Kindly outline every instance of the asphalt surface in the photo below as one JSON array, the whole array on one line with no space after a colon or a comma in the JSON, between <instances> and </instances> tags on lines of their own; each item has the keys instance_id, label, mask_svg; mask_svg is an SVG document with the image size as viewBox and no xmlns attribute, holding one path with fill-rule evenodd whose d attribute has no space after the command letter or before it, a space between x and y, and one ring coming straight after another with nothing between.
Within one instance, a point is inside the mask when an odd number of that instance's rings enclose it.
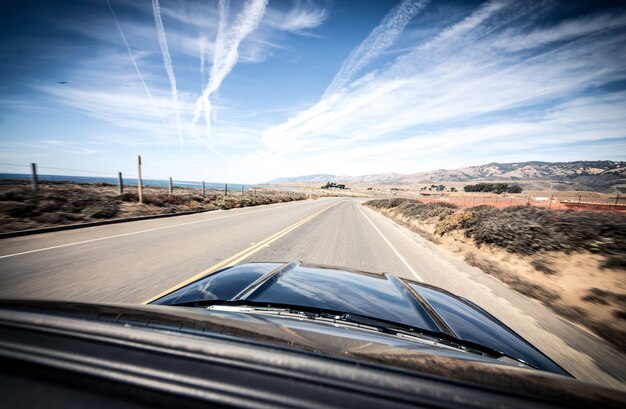
<instances>
[{"instance_id":1,"label":"asphalt surface","mask_svg":"<svg viewBox=\"0 0 626 409\"><path fill-rule=\"evenodd\" d=\"M141 303L214 269L234 263L257 261L299 261L376 272L388 272L441 287L473 301L498 318L579 379L626 390L626 359L595 335L559 317L538 302L519 294L497 280L466 264L461 258L448 252L354 200L337 198L329 198L134 222L5 239L0 241L0 298L28 298L99 302Z\"/></svg>"}]
</instances>

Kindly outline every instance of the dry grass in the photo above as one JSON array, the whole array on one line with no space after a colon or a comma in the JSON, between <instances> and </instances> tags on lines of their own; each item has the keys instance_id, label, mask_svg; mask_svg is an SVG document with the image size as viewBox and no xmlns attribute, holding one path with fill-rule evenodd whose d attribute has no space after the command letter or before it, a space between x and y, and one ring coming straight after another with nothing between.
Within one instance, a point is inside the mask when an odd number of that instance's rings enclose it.
<instances>
[{"instance_id":1,"label":"dry grass","mask_svg":"<svg viewBox=\"0 0 626 409\"><path fill-rule=\"evenodd\" d=\"M527 206L512 207L500 209L489 206L480 206L462 209L448 203L421 203L417 200L405 199L383 199L366 202L368 206L378 209L394 210L398 215L436 224L435 230L436 234L443 235L459 229L478 245L487 244L502 248L514 254L533 255L553 251L561 251L567 253L585 251L600 254L605 258L604 267L626 269L626 217L618 214L553 210Z\"/></svg>"},{"instance_id":2,"label":"dry grass","mask_svg":"<svg viewBox=\"0 0 626 409\"><path fill-rule=\"evenodd\" d=\"M590 329L610 342L622 351L626 350L626 216L586 212L557 211L528 207L497 209L485 206L469 208L456 208L451 204L426 203L405 199L382 199L366 203L429 239L453 252L463 254L466 262L497 278L522 294L535 298L557 313Z\"/></svg>"},{"instance_id":3,"label":"dry grass","mask_svg":"<svg viewBox=\"0 0 626 409\"><path fill-rule=\"evenodd\" d=\"M119 195L115 186L104 184L83 184L68 182L43 182L38 193L32 192L27 181L2 180L0 184L0 232L5 232L110 219L205 210L229 209L306 199L305 194L286 194L247 196L238 195L224 196L221 192L213 191L203 197L196 189L176 188L175 194L169 195L166 188L148 187L144 189L144 205L138 205L138 195L134 190Z\"/></svg>"},{"instance_id":4,"label":"dry grass","mask_svg":"<svg viewBox=\"0 0 626 409\"><path fill-rule=\"evenodd\" d=\"M532 297L546 303L553 303L561 298L559 294L552 290L547 289L541 286L524 279L518 275L504 270L489 260L477 258L474 253L468 252L464 258L467 263L480 269L484 272L493 276L508 284L512 288L521 293Z\"/></svg>"}]
</instances>

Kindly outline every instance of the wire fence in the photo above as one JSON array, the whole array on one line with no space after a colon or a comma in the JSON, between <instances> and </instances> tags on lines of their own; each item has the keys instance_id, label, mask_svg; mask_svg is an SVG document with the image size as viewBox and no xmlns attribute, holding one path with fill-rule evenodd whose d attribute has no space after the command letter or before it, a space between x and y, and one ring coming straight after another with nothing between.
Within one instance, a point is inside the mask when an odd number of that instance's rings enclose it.
<instances>
[{"instance_id":1,"label":"wire fence","mask_svg":"<svg viewBox=\"0 0 626 409\"><path fill-rule=\"evenodd\" d=\"M460 207L471 207L483 205L503 208L517 206L532 206L555 210L594 211L601 212L622 213L626 213L626 197L618 195L614 197L603 200L597 199L583 199L583 195L579 195L577 199L560 199L556 196L546 197L530 196L470 195L420 195L412 196L409 198L415 198L424 203L450 203Z\"/></svg>"},{"instance_id":2,"label":"wire fence","mask_svg":"<svg viewBox=\"0 0 626 409\"><path fill-rule=\"evenodd\" d=\"M29 181L33 191L41 189L43 182L50 183L69 182L105 186L110 185L116 187L119 194L126 192L155 188L159 190L165 189L169 194L188 193L192 190L203 195L208 194L215 194L227 196L232 195L272 195L305 193L303 190L261 184L221 183L202 181L179 180L171 178L165 179L137 174L124 174L120 172L105 172L82 169L41 166L34 163L28 164L0 163L0 165L20 168L24 168L25 173L0 173L0 180L20 180ZM73 173L64 175L54 174L58 172Z\"/></svg>"},{"instance_id":3,"label":"wire fence","mask_svg":"<svg viewBox=\"0 0 626 409\"><path fill-rule=\"evenodd\" d=\"M128 191L136 192L144 188L167 189L169 194L188 193L192 189L201 194L236 195L253 195L306 194L307 190L301 187L260 184L241 184L180 180L171 178L165 179L135 174L126 175L121 172L105 172L80 169L40 166L34 163L28 164L0 163L0 165L24 168L26 173L0 173L0 179L13 179L30 180L33 190L38 190L41 182L72 182L82 184L95 184L116 186L119 194ZM561 199L553 195L549 197L511 195L449 194L426 194L419 192L393 192L393 196L420 200L425 203L450 203L460 207L472 207L482 205L503 208L517 206L532 206L555 210L594 211L601 212L626 213L626 196L617 195L604 200L584 198L582 194L575 198ZM338 195L336 191L321 192L315 188L316 195ZM358 192L352 195L372 197L371 192ZM79 175L58 175L54 172L65 172L76 173ZM343 195L350 195L345 192L339 192Z\"/></svg>"}]
</instances>

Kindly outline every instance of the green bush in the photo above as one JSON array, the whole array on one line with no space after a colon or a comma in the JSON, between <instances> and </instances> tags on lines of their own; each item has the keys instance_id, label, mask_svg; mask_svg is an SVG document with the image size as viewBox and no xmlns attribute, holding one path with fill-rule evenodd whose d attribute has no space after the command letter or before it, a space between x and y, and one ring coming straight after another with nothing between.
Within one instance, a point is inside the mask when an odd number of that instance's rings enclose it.
<instances>
[{"instance_id":1,"label":"green bush","mask_svg":"<svg viewBox=\"0 0 626 409\"><path fill-rule=\"evenodd\" d=\"M463 188L465 192L490 192L498 194L505 193L522 193L522 188L517 185L509 185L505 183L480 183L475 185L467 185Z\"/></svg>"}]
</instances>

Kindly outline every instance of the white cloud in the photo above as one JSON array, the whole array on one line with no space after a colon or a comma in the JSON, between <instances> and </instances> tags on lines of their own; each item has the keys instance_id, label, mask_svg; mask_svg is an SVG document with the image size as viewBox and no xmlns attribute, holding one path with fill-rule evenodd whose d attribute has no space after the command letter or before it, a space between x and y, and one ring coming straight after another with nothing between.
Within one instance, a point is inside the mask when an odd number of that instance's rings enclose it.
<instances>
[{"instance_id":1,"label":"white cloud","mask_svg":"<svg viewBox=\"0 0 626 409\"><path fill-rule=\"evenodd\" d=\"M195 126L203 112L207 129L207 133L210 139L212 118L210 96L219 89L222 83L238 62L240 43L251 33L256 29L265 12L268 0L250 0L239 14L232 25L228 26L229 3L225 0L220 0L220 18L215 43L215 50L213 56L213 62L209 75L209 79L201 95L197 100L194 115L190 125L193 135L197 138L195 131Z\"/></svg>"},{"instance_id":2,"label":"white cloud","mask_svg":"<svg viewBox=\"0 0 626 409\"><path fill-rule=\"evenodd\" d=\"M374 60L398 38L406 26L417 13L418 13L428 4L429 0L422 0L418 1L410 0L403 0L398 5L394 7L372 31L349 55L325 92L325 97L339 90L364 68Z\"/></svg>"},{"instance_id":3,"label":"white cloud","mask_svg":"<svg viewBox=\"0 0 626 409\"><path fill-rule=\"evenodd\" d=\"M308 34L310 30L318 27L324 23L328 16L328 12L311 1L297 1L292 8L285 12L275 9L269 9L264 20L265 24L278 30L301 34Z\"/></svg>"},{"instance_id":4,"label":"white cloud","mask_svg":"<svg viewBox=\"0 0 626 409\"><path fill-rule=\"evenodd\" d=\"M553 27L535 29L528 33L515 34L500 41L493 42L493 46L512 51L518 51L542 46L559 41L565 41L598 33L605 33L610 30L617 29L623 29L626 25L626 15L611 15L603 14L589 17L574 19L565 21Z\"/></svg>"},{"instance_id":5,"label":"white cloud","mask_svg":"<svg viewBox=\"0 0 626 409\"><path fill-rule=\"evenodd\" d=\"M183 143L183 137L181 129L179 104L178 99L178 93L175 75L173 69L172 62L166 37L164 26L162 20L160 8L158 0L152 0L152 5L158 40L161 50L165 68L170 84L177 130L181 147Z\"/></svg>"},{"instance_id":6,"label":"white cloud","mask_svg":"<svg viewBox=\"0 0 626 409\"><path fill-rule=\"evenodd\" d=\"M427 154L447 158L467 152L488 143L517 149L571 142L591 142L601 139L626 137L626 102L622 96L610 104L598 97L580 98L588 90L607 82L624 79L623 67L626 62L626 32L590 36L584 35L587 17L553 27L547 26L534 30L527 48L550 44L546 39L555 37L554 32L570 31L580 26L581 35L568 35L572 40L566 43L555 43L532 53L502 52L501 45L521 38L528 23L543 11L537 6L526 6L524 2L499 1L486 3L469 16L424 42L389 65L370 72L282 123L266 129L262 136L267 148L253 155L249 159L285 164L297 153L299 159L293 163L292 174L324 172L369 173L376 171L413 171ZM612 20L615 27L625 16L615 16Z\"/></svg>"}]
</instances>

